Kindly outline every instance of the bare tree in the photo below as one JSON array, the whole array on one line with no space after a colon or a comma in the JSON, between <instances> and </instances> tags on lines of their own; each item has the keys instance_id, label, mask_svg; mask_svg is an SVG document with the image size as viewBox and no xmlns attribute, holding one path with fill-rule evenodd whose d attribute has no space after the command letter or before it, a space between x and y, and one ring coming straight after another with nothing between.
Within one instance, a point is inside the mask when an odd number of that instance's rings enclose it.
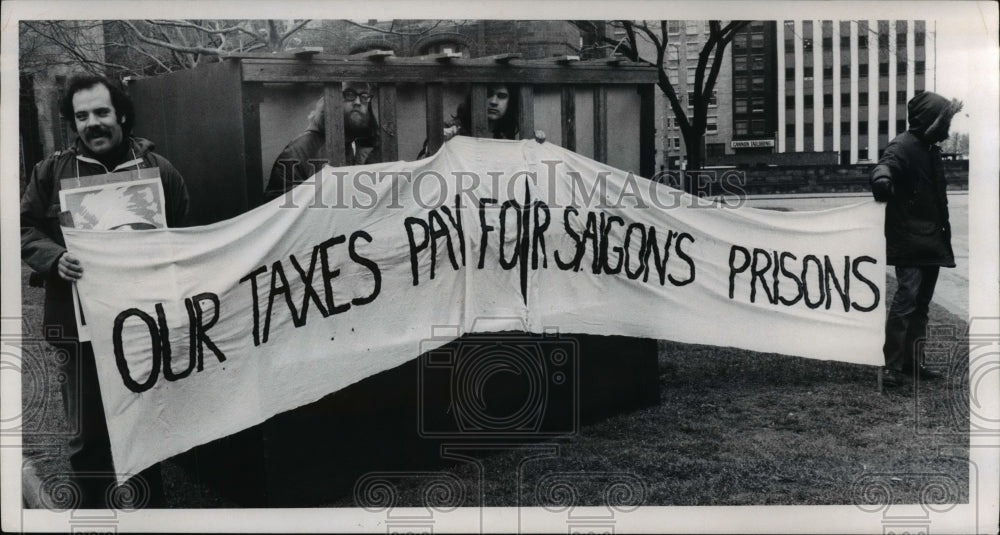
<instances>
[{"instance_id":1,"label":"bare tree","mask_svg":"<svg viewBox=\"0 0 1000 535\"><path fill-rule=\"evenodd\" d=\"M24 21L20 27L21 45L20 50L22 74L44 70L56 65L74 65L87 71L125 76L144 76L192 68L205 61L218 61L227 54L256 51L281 51L294 44L294 36L311 21L307 19L288 21L266 20L142 20L88 21Z\"/></svg>"},{"instance_id":2,"label":"bare tree","mask_svg":"<svg viewBox=\"0 0 1000 535\"><path fill-rule=\"evenodd\" d=\"M668 40L668 21L634 21L620 20L607 23L600 21L570 21L592 39L595 47L608 49L621 54L633 61L647 61L658 69L657 85L668 98L685 142L689 170L700 169L704 163L703 141L707 126L707 110L724 57L725 50L737 33L747 25L750 21L732 21L725 23L715 20L708 21L709 31L706 41L699 52L690 102L693 111L689 116L678 95L675 86L668 76L665 63ZM625 37L620 39L611 38L602 30L601 24L624 29ZM640 40L650 43L655 53L655 59L651 60L642 57Z\"/></svg>"}]
</instances>

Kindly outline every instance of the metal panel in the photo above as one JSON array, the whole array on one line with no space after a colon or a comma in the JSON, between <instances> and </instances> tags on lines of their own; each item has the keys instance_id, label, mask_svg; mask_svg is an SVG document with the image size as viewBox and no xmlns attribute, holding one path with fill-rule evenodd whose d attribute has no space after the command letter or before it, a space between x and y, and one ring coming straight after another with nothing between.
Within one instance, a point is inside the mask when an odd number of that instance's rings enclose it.
<instances>
[{"instance_id":1,"label":"metal panel","mask_svg":"<svg viewBox=\"0 0 1000 535\"><path fill-rule=\"evenodd\" d=\"M561 90L561 104L562 146L567 149L572 151L576 151L576 134L575 130L576 118L575 88L571 86L564 86Z\"/></svg>"},{"instance_id":2,"label":"metal panel","mask_svg":"<svg viewBox=\"0 0 1000 535\"><path fill-rule=\"evenodd\" d=\"M206 224L235 216L250 208L247 192L248 184L263 184L260 175L248 182L246 162L253 158L259 161L259 154L247 155L244 143L241 76L238 63L224 62L150 78L134 80L128 87L136 107L136 124L135 135L149 139L155 143L157 152L170 160L184 178L191 200L188 221L190 225Z\"/></svg>"},{"instance_id":3,"label":"metal panel","mask_svg":"<svg viewBox=\"0 0 1000 535\"><path fill-rule=\"evenodd\" d=\"M325 124L325 140L324 153L331 166L337 167L345 165L345 147L344 128L342 86L339 82L324 86L325 112L324 118Z\"/></svg>"},{"instance_id":4,"label":"metal panel","mask_svg":"<svg viewBox=\"0 0 1000 535\"><path fill-rule=\"evenodd\" d=\"M441 84L435 83L428 83L426 86L426 122L427 154L434 154L441 146L443 142L443 107L442 88Z\"/></svg>"},{"instance_id":5,"label":"metal panel","mask_svg":"<svg viewBox=\"0 0 1000 535\"><path fill-rule=\"evenodd\" d=\"M398 136L397 113L397 93L395 84L384 84L378 90L379 96L378 119L379 124L382 161L398 161Z\"/></svg>"},{"instance_id":6,"label":"metal panel","mask_svg":"<svg viewBox=\"0 0 1000 535\"><path fill-rule=\"evenodd\" d=\"M488 127L488 120L486 111L487 107L487 86L484 84L474 84L471 89L471 108L470 112L471 128L472 135L475 137L493 137Z\"/></svg>"},{"instance_id":7,"label":"metal panel","mask_svg":"<svg viewBox=\"0 0 1000 535\"><path fill-rule=\"evenodd\" d=\"M655 146L654 142L655 132L655 121L654 84L642 84L637 88L640 96L639 119L639 144L640 150L639 175L649 178L655 174Z\"/></svg>"},{"instance_id":8,"label":"metal panel","mask_svg":"<svg viewBox=\"0 0 1000 535\"><path fill-rule=\"evenodd\" d=\"M600 162L607 163L607 89L602 86L596 86L593 90L593 108L594 120L593 124L594 140L594 159Z\"/></svg>"},{"instance_id":9,"label":"metal panel","mask_svg":"<svg viewBox=\"0 0 1000 535\"><path fill-rule=\"evenodd\" d=\"M519 108L518 113L520 138L525 139L533 137L534 129L534 91L531 85L524 84L519 87Z\"/></svg>"}]
</instances>

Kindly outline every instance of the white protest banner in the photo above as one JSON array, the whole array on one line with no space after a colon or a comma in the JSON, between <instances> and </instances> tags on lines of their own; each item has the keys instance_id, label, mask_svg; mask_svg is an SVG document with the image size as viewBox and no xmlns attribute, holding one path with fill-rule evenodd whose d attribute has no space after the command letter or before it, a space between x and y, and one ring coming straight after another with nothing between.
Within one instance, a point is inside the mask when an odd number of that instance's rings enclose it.
<instances>
[{"instance_id":1,"label":"white protest banner","mask_svg":"<svg viewBox=\"0 0 1000 535\"><path fill-rule=\"evenodd\" d=\"M882 206L871 202L819 212L778 212L713 204L545 143L456 138L429 160L327 169L281 198L235 218L203 227L122 232L64 229L68 246L86 267L78 288L91 330L115 464L121 474L133 473L192 447L236 432L395 366L447 341L432 337L434 326L457 326L456 333L471 332L479 318L510 318L506 324L491 323L489 329L648 337L874 365L882 364L885 268Z\"/></svg>"}]
</instances>

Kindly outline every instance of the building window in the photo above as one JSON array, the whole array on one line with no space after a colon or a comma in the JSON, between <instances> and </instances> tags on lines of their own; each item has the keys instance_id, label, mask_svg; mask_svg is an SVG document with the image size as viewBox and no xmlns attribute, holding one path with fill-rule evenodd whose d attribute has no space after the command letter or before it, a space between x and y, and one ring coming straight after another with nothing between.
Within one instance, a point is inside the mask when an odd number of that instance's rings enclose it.
<instances>
[{"instance_id":1,"label":"building window","mask_svg":"<svg viewBox=\"0 0 1000 535\"><path fill-rule=\"evenodd\" d=\"M706 143L706 156L710 157L714 157L723 156L725 153L725 143Z\"/></svg>"},{"instance_id":2,"label":"building window","mask_svg":"<svg viewBox=\"0 0 1000 535\"><path fill-rule=\"evenodd\" d=\"M674 148L678 150L681 148L681 139L679 138L674 138Z\"/></svg>"},{"instance_id":3,"label":"building window","mask_svg":"<svg viewBox=\"0 0 1000 535\"><path fill-rule=\"evenodd\" d=\"M701 32L702 28L702 23L699 21L686 21L686 31L687 35L697 35Z\"/></svg>"},{"instance_id":4,"label":"building window","mask_svg":"<svg viewBox=\"0 0 1000 535\"><path fill-rule=\"evenodd\" d=\"M833 95L831 94L824 94L823 100L825 109L833 106Z\"/></svg>"},{"instance_id":5,"label":"building window","mask_svg":"<svg viewBox=\"0 0 1000 535\"><path fill-rule=\"evenodd\" d=\"M742 91L744 92L748 90L748 82L747 78L739 77L734 80L734 91Z\"/></svg>"},{"instance_id":6,"label":"building window","mask_svg":"<svg viewBox=\"0 0 1000 535\"><path fill-rule=\"evenodd\" d=\"M786 134L790 137L794 137L796 132L796 125L794 124L786 124Z\"/></svg>"},{"instance_id":7,"label":"building window","mask_svg":"<svg viewBox=\"0 0 1000 535\"><path fill-rule=\"evenodd\" d=\"M823 132L825 137L826 136L832 136L833 134L833 124L831 123L824 123Z\"/></svg>"},{"instance_id":8,"label":"building window","mask_svg":"<svg viewBox=\"0 0 1000 535\"><path fill-rule=\"evenodd\" d=\"M706 133L716 133L718 130L718 116L706 116Z\"/></svg>"},{"instance_id":9,"label":"building window","mask_svg":"<svg viewBox=\"0 0 1000 535\"><path fill-rule=\"evenodd\" d=\"M848 121L842 121L841 124L841 131L842 135L848 135L849 133L850 126L850 122Z\"/></svg>"},{"instance_id":10,"label":"building window","mask_svg":"<svg viewBox=\"0 0 1000 535\"><path fill-rule=\"evenodd\" d=\"M795 70L794 66L792 67L786 67L786 79L794 79L795 74Z\"/></svg>"},{"instance_id":11,"label":"building window","mask_svg":"<svg viewBox=\"0 0 1000 535\"><path fill-rule=\"evenodd\" d=\"M907 41L905 32L901 32L896 34L896 43L898 47L905 47Z\"/></svg>"},{"instance_id":12,"label":"building window","mask_svg":"<svg viewBox=\"0 0 1000 535\"><path fill-rule=\"evenodd\" d=\"M925 74L925 62L923 61L916 61L914 71L916 75L921 75Z\"/></svg>"},{"instance_id":13,"label":"building window","mask_svg":"<svg viewBox=\"0 0 1000 535\"><path fill-rule=\"evenodd\" d=\"M825 79L831 79L832 77L833 70L832 66L825 66L823 69L823 75Z\"/></svg>"},{"instance_id":14,"label":"building window","mask_svg":"<svg viewBox=\"0 0 1000 535\"><path fill-rule=\"evenodd\" d=\"M841 95L841 101L842 107L848 107L850 104L850 93L848 92L842 92Z\"/></svg>"},{"instance_id":15,"label":"building window","mask_svg":"<svg viewBox=\"0 0 1000 535\"><path fill-rule=\"evenodd\" d=\"M737 72L742 72L746 70L747 66L747 58L744 56L734 56L733 67Z\"/></svg>"},{"instance_id":16,"label":"building window","mask_svg":"<svg viewBox=\"0 0 1000 535\"><path fill-rule=\"evenodd\" d=\"M752 32L762 32L764 29L764 21L752 21L749 25L749 30Z\"/></svg>"},{"instance_id":17,"label":"building window","mask_svg":"<svg viewBox=\"0 0 1000 535\"><path fill-rule=\"evenodd\" d=\"M764 56L758 54L751 57L752 67L753 71L762 71L765 69L765 65Z\"/></svg>"},{"instance_id":18,"label":"building window","mask_svg":"<svg viewBox=\"0 0 1000 535\"><path fill-rule=\"evenodd\" d=\"M868 149L866 148L859 148L859 159L862 160L867 160L868 158Z\"/></svg>"},{"instance_id":19,"label":"building window","mask_svg":"<svg viewBox=\"0 0 1000 535\"><path fill-rule=\"evenodd\" d=\"M695 83L696 75L696 67L688 67L687 70L687 83L689 84L693 84Z\"/></svg>"},{"instance_id":20,"label":"building window","mask_svg":"<svg viewBox=\"0 0 1000 535\"><path fill-rule=\"evenodd\" d=\"M824 50L828 50L832 48L832 36L822 37L822 46Z\"/></svg>"},{"instance_id":21,"label":"building window","mask_svg":"<svg viewBox=\"0 0 1000 535\"><path fill-rule=\"evenodd\" d=\"M897 74L906 74L907 70L907 62L903 61L901 61L897 63Z\"/></svg>"},{"instance_id":22,"label":"building window","mask_svg":"<svg viewBox=\"0 0 1000 535\"><path fill-rule=\"evenodd\" d=\"M879 94L879 104L882 105L888 105L889 103L889 95L888 91L880 91Z\"/></svg>"},{"instance_id":23,"label":"building window","mask_svg":"<svg viewBox=\"0 0 1000 535\"><path fill-rule=\"evenodd\" d=\"M793 108L795 104L795 95L786 95L786 100L785 104L787 108Z\"/></svg>"},{"instance_id":24,"label":"building window","mask_svg":"<svg viewBox=\"0 0 1000 535\"><path fill-rule=\"evenodd\" d=\"M906 92L904 91L898 91L897 90L896 95L897 104L904 103L906 102Z\"/></svg>"},{"instance_id":25,"label":"building window","mask_svg":"<svg viewBox=\"0 0 1000 535\"><path fill-rule=\"evenodd\" d=\"M888 134L888 121L886 120L880 120L878 124L878 133L881 134Z\"/></svg>"},{"instance_id":26,"label":"building window","mask_svg":"<svg viewBox=\"0 0 1000 535\"><path fill-rule=\"evenodd\" d=\"M752 112L757 113L761 113L764 111L765 103L765 98L756 97L752 99Z\"/></svg>"},{"instance_id":27,"label":"building window","mask_svg":"<svg viewBox=\"0 0 1000 535\"><path fill-rule=\"evenodd\" d=\"M858 67L859 73L859 77L867 77L868 75L868 64L859 64Z\"/></svg>"},{"instance_id":28,"label":"building window","mask_svg":"<svg viewBox=\"0 0 1000 535\"><path fill-rule=\"evenodd\" d=\"M763 77L753 77L752 80L751 90L756 91L763 91L765 83Z\"/></svg>"},{"instance_id":29,"label":"building window","mask_svg":"<svg viewBox=\"0 0 1000 535\"><path fill-rule=\"evenodd\" d=\"M761 34L751 34L751 45L753 49L760 49L764 48L764 36Z\"/></svg>"},{"instance_id":30,"label":"building window","mask_svg":"<svg viewBox=\"0 0 1000 535\"><path fill-rule=\"evenodd\" d=\"M865 135L867 133L868 129L868 121L859 121L858 124L858 130L861 135Z\"/></svg>"},{"instance_id":31,"label":"building window","mask_svg":"<svg viewBox=\"0 0 1000 535\"><path fill-rule=\"evenodd\" d=\"M905 119L901 119L896 121L896 131L898 132L902 132L906 130L906 123Z\"/></svg>"},{"instance_id":32,"label":"building window","mask_svg":"<svg viewBox=\"0 0 1000 535\"><path fill-rule=\"evenodd\" d=\"M862 48L867 48L868 42L868 40L867 35L858 35L858 45L859 49Z\"/></svg>"},{"instance_id":33,"label":"building window","mask_svg":"<svg viewBox=\"0 0 1000 535\"><path fill-rule=\"evenodd\" d=\"M813 47L813 40L810 38L804 38L803 41L803 50L804 52L808 52L812 51Z\"/></svg>"},{"instance_id":34,"label":"building window","mask_svg":"<svg viewBox=\"0 0 1000 535\"><path fill-rule=\"evenodd\" d=\"M667 30L669 34L676 34L680 32L680 21L673 20L667 22Z\"/></svg>"},{"instance_id":35,"label":"building window","mask_svg":"<svg viewBox=\"0 0 1000 535\"><path fill-rule=\"evenodd\" d=\"M736 101L734 107L736 113L747 113L748 107L746 100L741 99Z\"/></svg>"},{"instance_id":36,"label":"building window","mask_svg":"<svg viewBox=\"0 0 1000 535\"><path fill-rule=\"evenodd\" d=\"M925 46L925 32L919 31L914 34L915 35L914 42L915 46Z\"/></svg>"},{"instance_id":37,"label":"building window","mask_svg":"<svg viewBox=\"0 0 1000 535\"><path fill-rule=\"evenodd\" d=\"M887 63L879 63L878 71L880 76L888 76L889 72L889 64Z\"/></svg>"},{"instance_id":38,"label":"building window","mask_svg":"<svg viewBox=\"0 0 1000 535\"><path fill-rule=\"evenodd\" d=\"M813 67L809 66L807 66L803 68L803 74L805 79L808 80L812 80L813 78Z\"/></svg>"},{"instance_id":39,"label":"building window","mask_svg":"<svg viewBox=\"0 0 1000 535\"><path fill-rule=\"evenodd\" d=\"M849 37L846 35L841 34L840 44L840 48L845 49L849 48L850 46Z\"/></svg>"},{"instance_id":40,"label":"building window","mask_svg":"<svg viewBox=\"0 0 1000 535\"><path fill-rule=\"evenodd\" d=\"M813 131L814 127L813 123L804 123L803 126L803 132L805 136L812 136Z\"/></svg>"},{"instance_id":41,"label":"building window","mask_svg":"<svg viewBox=\"0 0 1000 535\"><path fill-rule=\"evenodd\" d=\"M881 49L888 49L890 36L886 33L878 33L878 44Z\"/></svg>"},{"instance_id":42,"label":"building window","mask_svg":"<svg viewBox=\"0 0 1000 535\"><path fill-rule=\"evenodd\" d=\"M739 121L735 121L735 135L748 135L748 121L741 120Z\"/></svg>"},{"instance_id":43,"label":"building window","mask_svg":"<svg viewBox=\"0 0 1000 535\"><path fill-rule=\"evenodd\" d=\"M764 134L765 130L764 121L755 119L751 121L751 134Z\"/></svg>"},{"instance_id":44,"label":"building window","mask_svg":"<svg viewBox=\"0 0 1000 535\"><path fill-rule=\"evenodd\" d=\"M841 76L845 78L849 77L850 75L850 65L846 64L845 65L841 65Z\"/></svg>"},{"instance_id":45,"label":"building window","mask_svg":"<svg viewBox=\"0 0 1000 535\"><path fill-rule=\"evenodd\" d=\"M867 106L868 104L868 93L866 92L859 92L858 95L859 102L859 106Z\"/></svg>"},{"instance_id":46,"label":"building window","mask_svg":"<svg viewBox=\"0 0 1000 535\"><path fill-rule=\"evenodd\" d=\"M814 95L812 94L805 94L804 97L804 108L808 110L811 110L814 106L813 107L814 101Z\"/></svg>"}]
</instances>

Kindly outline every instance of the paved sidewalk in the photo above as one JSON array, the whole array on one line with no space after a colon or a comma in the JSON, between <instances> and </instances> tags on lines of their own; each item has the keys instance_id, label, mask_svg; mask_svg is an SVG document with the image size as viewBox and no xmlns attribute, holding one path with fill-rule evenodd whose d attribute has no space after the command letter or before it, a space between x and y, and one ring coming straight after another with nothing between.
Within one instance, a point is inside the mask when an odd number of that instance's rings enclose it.
<instances>
[{"instance_id":1,"label":"paved sidewalk","mask_svg":"<svg viewBox=\"0 0 1000 535\"><path fill-rule=\"evenodd\" d=\"M950 220L952 224L952 243L956 259L956 268L950 269L942 268L933 301L961 318L969 318L969 208L967 192L953 192L948 195L949 202ZM773 208L796 211L807 211L822 210L861 202L872 197L867 193L838 194L761 195L748 197L747 206L762 208Z\"/></svg>"}]
</instances>

